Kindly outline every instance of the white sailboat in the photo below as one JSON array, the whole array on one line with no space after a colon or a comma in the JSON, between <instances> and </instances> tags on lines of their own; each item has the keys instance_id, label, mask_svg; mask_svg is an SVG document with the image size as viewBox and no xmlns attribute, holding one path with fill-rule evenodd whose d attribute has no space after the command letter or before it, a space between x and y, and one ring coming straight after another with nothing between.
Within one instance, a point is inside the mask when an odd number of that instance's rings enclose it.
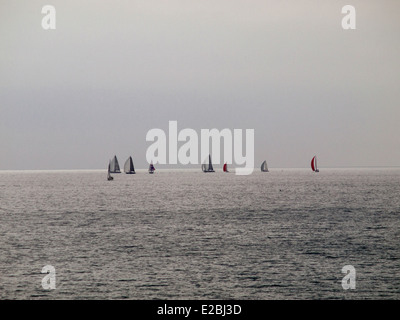
<instances>
[{"instance_id":1,"label":"white sailboat","mask_svg":"<svg viewBox=\"0 0 400 320\"><path fill-rule=\"evenodd\" d=\"M135 174L135 171L132 158L131 155L126 161L124 165L124 172L127 174Z\"/></svg>"},{"instance_id":2,"label":"white sailboat","mask_svg":"<svg viewBox=\"0 0 400 320\"><path fill-rule=\"evenodd\" d=\"M110 172L113 173L121 173L118 161L116 156L113 156L115 157L111 160L110 167Z\"/></svg>"},{"instance_id":3,"label":"white sailboat","mask_svg":"<svg viewBox=\"0 0 400 320\"><path fill-rule=\"evenodd\" d=\"M155 167L153 165L152 160L150 166L149 164L149 169L148 170L149 174L153 174L155 170Z\"/></svg>"},{"instance_id":4,"label":"white sailboat","mask_svg":"<svg viewBox=\"0 0 400 320\"><path fill-rule=\"evenodd\" d=\"M107 180L109 181L113 180L113 178L110 173L110 163L109 161L108 169Z\"/></svg>"},{"instance_id":5,"label":"white sailboat","mask_svg":"<svg viewBox=\"0 0 400 320\"><path fill-rule=\"evenodd\" d=\"M202 171L205 172L215 172L213 168L211 160L211 156L209 154L209 161L208 165L206 164L202 164Z\"/></svg>"},{"instance_id":6,"label":"white sailboat","mask_svg":"<svg viewBox=\"0 0 400 320\"><path fill-rule=\"evenodd\" d=\"M261 171L264 172L269 172L267 165L267 163L265 159L261 166Z\"/></svg>"},{"instance_id":7,"label":"white sailboat","mask_svg":"<svg viewBox=\"0 0 400 320\"><path fill-rule=\"evenodd\" d=\"M314 156L311 161L311 167L312 171L317 172L319 172L319 170L317 166L317 158L318 157Z\"/></svg>"}]
</instances>

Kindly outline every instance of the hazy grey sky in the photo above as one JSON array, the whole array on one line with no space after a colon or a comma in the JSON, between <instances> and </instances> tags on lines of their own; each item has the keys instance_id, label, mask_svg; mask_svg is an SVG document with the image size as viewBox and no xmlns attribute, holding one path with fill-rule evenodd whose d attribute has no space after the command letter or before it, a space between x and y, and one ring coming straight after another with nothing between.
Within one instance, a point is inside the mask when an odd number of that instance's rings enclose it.
<instances>
[{"instance_id":1,"label":"hazy grey sky","mask_svg":"<svg viewBox=\"0 0 400 320\"><path fill-rule=\"evenodd\" d=\"M255 129L255 158L257 167L266 158L270 167L308 167L312 156L317 153L320 167L352 166L400 166L400 35L400 1L293 0L289 1L246 0L68 1L36 1L0 0L0 169L91 169L106 168L109 159L116 153L121 164L132 154L136 167L146 168L146 150L150 143L145 141L147 131L153 128L168 129L168 120L178 120L178 129L191 128L199 131L203 128ZM357 30L343 30L341 7L350 3L356 8ZM48 3L56 8L56 30L43 30L41 9Z\"/></svg>"}]
</instances>

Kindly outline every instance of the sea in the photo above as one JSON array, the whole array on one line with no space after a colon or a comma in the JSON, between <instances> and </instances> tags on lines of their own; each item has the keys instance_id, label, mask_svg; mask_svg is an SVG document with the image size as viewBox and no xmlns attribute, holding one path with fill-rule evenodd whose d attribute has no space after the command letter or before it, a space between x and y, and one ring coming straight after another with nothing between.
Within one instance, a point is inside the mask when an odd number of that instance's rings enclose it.
<instances>
[{"instance_id":1,"label":"sea","mask_svg":"<svg viewBox=\"0 0 400 320\"><path fill-rule=\"evenodd\" d=\"M258 172L245 176L222 172L204 173L199 170L158 170L152 175L141 169L135 175L114 174L114 181L107 181L106 170L48 171L0 171L0 299L122 299L141 300L220 299L261 300L400 299L400 168L322 168L318 174L306 169L272 169L267 173ZM50 274L55 287L49 289L43 285L51 283ZM347 272L345 266L353 268L352 279ZM45 266L54 267L53 273L46 273Z\"/></svg>"}]
</instances>

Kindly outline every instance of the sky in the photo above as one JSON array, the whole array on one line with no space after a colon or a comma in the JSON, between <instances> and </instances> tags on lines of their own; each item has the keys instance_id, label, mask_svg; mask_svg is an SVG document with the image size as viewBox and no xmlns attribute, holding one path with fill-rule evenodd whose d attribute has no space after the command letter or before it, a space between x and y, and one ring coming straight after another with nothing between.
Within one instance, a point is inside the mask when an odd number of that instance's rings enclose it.
<instances>
[{"instance_id":1,"label":"sky","mask_svg":"<svg viewBox=\"0 0 400 320\"><path fill-rule=\"evenodd\" d=\"M255 129L255 163L257 167L265 158L270 168L309 167L312 156L317 155L319 167L400 166L400 18L400 2L395 0L290 0L284 1L252 0L215 0L45 1L0 0L0 170L51 169L106 169L109 159L117 155L120 165L131 155L137 168L147 168L146 151L152 142L145 141L147 132L155 127L168 131L168 121L177 120L179 129L191 128L200 133L200 129ZM342 29L342 7L349 4L356 8L356 30ZM42 29L43 5L53 5L56 10L56 30Z\"/></svg>"}]
</instances>

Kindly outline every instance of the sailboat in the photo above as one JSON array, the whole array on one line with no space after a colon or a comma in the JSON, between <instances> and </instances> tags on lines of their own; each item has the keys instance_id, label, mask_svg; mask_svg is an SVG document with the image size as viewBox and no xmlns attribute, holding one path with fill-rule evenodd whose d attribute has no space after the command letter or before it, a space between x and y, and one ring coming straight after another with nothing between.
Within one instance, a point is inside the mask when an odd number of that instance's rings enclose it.
<instances>
[{"instance_id":1,"label":"sailboat","mask_svg":"<svg viewBox=\"0 0 400 320\"><path fill-rule=\"evenodd\" d=\"M108 169L107 180L109 181L113 180L113 178L110 173L110 163L109 161Z\"/></svg>"},{"instance_id":2,"label":"sailboat","mask_svg":"<svg viewBox=\"0 0 400 320\"><path fill-rule=\"evenodd\" d=\"M153 174L155 170L155 167L153 165L152 160L150 166L149 164L149 169L148 170L149 174Z\"/></svg>"},{"instance_id":3,"label":"sailboat","mask_svg":"<svg viewBox=\"0 0 400 320\"><path fill-rule=\"evenodd\" d=\"M132 158L131 155L126 161L124 165L124 170L126 174L135 174L135 171Z\"/></svg>"},{"instance_id":4,"label":"sailboat","mask_svg":"<svg viewBox=\"0 0 400 320\"><path fill-rule=\"evenodd\" d=\"M319 169L317 167L317 158L318 157L314 156L311 161L311 169L315 172L319 172Z\"/></svg>"},{"instance_id":5,"label":"sailboat","mask_svg":"<svg viewBox=\"0 0 400 320\"><path fill-rule=\"evenodd\" d=\"M113 173L121 173L118 161L116 156L113 156L115 157L111 160L110 167L110 172Z\"/></svg>"},{"instance_id":6,"label":"sailboat","mask_svg":"<svg viewBox=\"0 0 400 320\"><path fill-rule=\"evenodd\" d=\"M211 156L209 154L209 162L208 166L207 164L202 164L202 171L205 172L215 172L213 168L211 160Z\"/></svg>"},{"instance_id":7,"label":"sailboat","mask_svg":"<svg viewBox=\"0 0 400 320\"><path fill-rule=\"evenodd\" d=\"M261 171L264 172L269 172L267 165L267 163L265 159L261 166Z\"/></svg>"},{"instance_id":8,"label":"sailboat","mask_svg":"<svg viewBox=\"0 0 400 320\"><path fill-rule=\"evenodd\" d=\"M225 172L229 172L227 168L227 163L225 163L223 167L223 171Z\"/></svg>"}]
</instances>

